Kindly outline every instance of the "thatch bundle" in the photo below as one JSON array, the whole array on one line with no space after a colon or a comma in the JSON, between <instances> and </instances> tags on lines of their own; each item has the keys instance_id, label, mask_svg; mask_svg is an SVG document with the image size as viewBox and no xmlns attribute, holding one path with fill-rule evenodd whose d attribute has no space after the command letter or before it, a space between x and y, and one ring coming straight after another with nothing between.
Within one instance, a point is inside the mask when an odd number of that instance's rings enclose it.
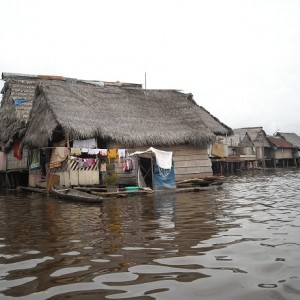
<instances>
[{"instance_id":1,"label":"thatch bundle","mask_svg":"<svg viewBox=\"0 0 300 300\"><path fill-rule=\"evenodd\" d=\"M98 86L87 84L72 83L64 81L42 81L36 91L36 95L30 115L29 125L24 139L23 144L33 147L40 147L47 146L55 129L61 127L66 135L75 139L81 139L99 136L103 138L112 140L121 144L133 146L144 145L169 145L189 143L194 144L204 144L214 139L214 133L226 134L230 129L213 117L186 94L173 90L149 90L125 88L114 86ZM209 123L208 127L205 122Z\"/></svg>"},{"instance_id":2,"label":"thatch bundle","mask_svg":"<svg viewBox=\"0 0 300 300\"><path fill-rule=\"evenodd\" d=\"M1 149L6 152L8 152L12 146L14 142L15 139L20 138L25 134L26 130L26 122L23 120L17 117L18 115L14 106L5 106L1 109L0 114L0 120L1 128L0 133Z\"/></svg>"},{"instance_id":3,"label":"thatch bundle","mask_svg":"<svg viewBox=\"0 0 300 300\"><path fill-rule=\"evenodd\" d=\"M6 81L4 86L1 92L3 96L1 103L0 118L0 145L2 150L8 152L12 146L15 139L22 138L26 131L26 124L28 120L30 111L32 107L32 100L34 96L36 87L36 81L32 80L26 80L22 79L18 80L10 79ZM14 105L14 101L21 98L29 100L21 105Z\"/></svg>"},{"instance_id":4,"label":"thatch bundle","mask_svg":"<svg viewBox=\"0 0 300 300\"><path fill-rule=\"evenodd\" d=\"M295 148L300 149L300 138L297 134L293 133L286 133L278 132L277 135L283 138L295 147Z\"/></svg>"}]
</instances>

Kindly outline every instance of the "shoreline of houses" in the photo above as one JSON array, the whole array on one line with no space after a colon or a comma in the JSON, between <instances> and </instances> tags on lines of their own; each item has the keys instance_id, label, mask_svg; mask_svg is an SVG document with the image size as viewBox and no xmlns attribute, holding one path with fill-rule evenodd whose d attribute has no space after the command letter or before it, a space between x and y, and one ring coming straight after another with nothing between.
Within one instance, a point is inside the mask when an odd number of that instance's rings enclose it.
<instances>
[{"instance_id":1,"label":"shoreline of houses","mask_svg":"<svg viewBox=\"0 0 300 300\"><path fill-rule=\"evenodd\" d=\"M191 94L186 94L176 90L146 90L139 84L117 82L91 81L54 76L2 73L2 78L5 82L3 89L0 113L1 126L0 131L0 175L1 185L12 189L22 186L49 189L51 185L56 184L68 187L79 186L135 185L155 190L176 188L176 182L198 178L205 178L216 174L221 175L241 169L275 167L299 166L300 137L293 133L277 133L276 137L266 135L262 127L242 128L233 130L196 103ZM104 161L105 171L101 170L101 165Z\"/></svg>"},{"instance_id":2,"label":"shoreline of houses","mask_svg":"<svg viewBox=\"0 0 300 300\"><path fill-rule=\"evenodd\" d=\"M233 131L233 135L224 137L218 136L216 142L211 146L210 156L212 160L214 172L222 174L227 173L231 173L238 170L260 169L273 168L298 167L300 166L300 137L294 133L289 133L277 132L276 135L267 135L261 126L257 127L250 127L234 129Z\"/></svg>"}]
</instances>

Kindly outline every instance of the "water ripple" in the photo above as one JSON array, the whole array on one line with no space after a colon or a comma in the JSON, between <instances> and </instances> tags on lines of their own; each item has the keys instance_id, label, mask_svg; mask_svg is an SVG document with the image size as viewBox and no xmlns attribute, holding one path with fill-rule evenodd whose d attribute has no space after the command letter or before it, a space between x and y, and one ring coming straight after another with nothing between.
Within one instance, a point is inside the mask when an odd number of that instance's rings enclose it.
<instances>
[{"instance_id":1,"label":"water ripple","mask_svg":"<svg viewBox=\"0 0 300 300\"><path fill-rule=\"evenodd\" d=\"M300 220L300 170L275 170L228 177L223 185L212 190L195 193L134 197L127 199L113 199L102 204L98 207L67 203L39 195L19 193L4 193L0 198L0 298L25 300L56 299L198 299L246 300L259 299L299 299L300 291L300 238L299 234Z\"/></svg>"}]
</instances>

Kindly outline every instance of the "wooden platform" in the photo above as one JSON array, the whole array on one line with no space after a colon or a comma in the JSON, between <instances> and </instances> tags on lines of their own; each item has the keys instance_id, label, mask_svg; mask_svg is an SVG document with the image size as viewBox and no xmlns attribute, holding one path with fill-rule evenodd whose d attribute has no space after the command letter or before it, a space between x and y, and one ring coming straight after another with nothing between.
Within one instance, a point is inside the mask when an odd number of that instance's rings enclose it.
<instances>
[{"instance_id":1,"label":"wooden platform","mask_svg":"<svg viewBox=\"0 0 300 300\"><path fill-rule=\"evenodd\" d=\"M88 187L78 186L74 187L75 190L82 191L94 195L100 196L105 199L114 198L121 198L134 196L141 195L166 194L181 193L194 192L198 192L210 190L214 189L217 186L223 184L223 176L210 176L203 178L196 178L177 182L177 188L175 189L157 190L153 190L149 188L141 188L137 190L127 191L123 189L117 189L117 186L114 191L109 191L104 187ZM24 190L45 194L49 194L46 189L35 188L29 187L20 187Z\"/></svg>"}]
</instances>

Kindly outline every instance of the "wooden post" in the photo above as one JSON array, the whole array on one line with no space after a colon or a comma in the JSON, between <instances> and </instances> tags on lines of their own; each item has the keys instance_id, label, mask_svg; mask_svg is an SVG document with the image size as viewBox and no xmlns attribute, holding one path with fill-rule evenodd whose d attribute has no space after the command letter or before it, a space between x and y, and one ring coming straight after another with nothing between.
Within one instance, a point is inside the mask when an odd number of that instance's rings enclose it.
<instances>
[{"instance_id":1,"label":"wooden post","mask_svg":"<svg viewBox=\"0 0 300 300\"><path fill-rule=\"evenodd\" d=\"M262 155L262 162L263 168L264 170L266 166L265 165L264 149L264 143L262 146L262 153L261 151Z\"/></svg>"},{"instance_id":2,"label":"wooden post","mask_svg":"<svg viewBox=\"0 0 300 300\"><path fill-rule=\"evenodd\" d=\"M66 140L68 149L69 149L67 159L67 171L69 175L69 187L71 187L71 175L70 160L70 144L69 135L67 132L66 136ZM79 186L79 181L78 184Z\"/></svg>"},{"instance_id":3,"label":"wooden post","mask_svg":"<svg viewBox=\"0 0 300 300\"><path fill-rule=\"evenodd\" d=\"M152 179L152 188L154 191L154 186L155 186L154 182L154 178L153 165L153 156L151 156L151 165Z\"/></svg>"}]
</instances>

